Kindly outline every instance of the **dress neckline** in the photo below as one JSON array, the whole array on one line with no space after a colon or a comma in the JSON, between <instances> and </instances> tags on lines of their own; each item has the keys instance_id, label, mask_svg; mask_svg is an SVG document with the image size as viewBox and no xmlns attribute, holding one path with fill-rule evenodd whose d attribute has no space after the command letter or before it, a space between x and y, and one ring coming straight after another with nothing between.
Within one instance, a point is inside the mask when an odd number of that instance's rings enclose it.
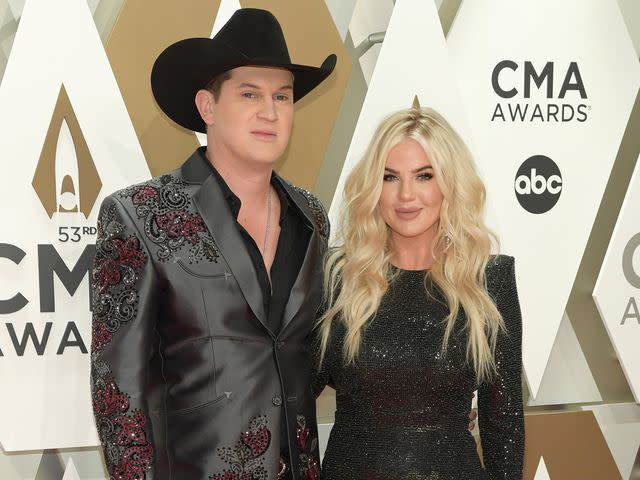
<instances>
[{"instance_id":1,"label":"dress neckline","mask_svg":"<svg viewBox=\"0 0 640 480\"><path fill-rule=\"evenodd\" d=\"M431 269L404 269L396 266L390 263L391 269L401 273L419 273L426 274Z\"/></svg>"}]
</instances>

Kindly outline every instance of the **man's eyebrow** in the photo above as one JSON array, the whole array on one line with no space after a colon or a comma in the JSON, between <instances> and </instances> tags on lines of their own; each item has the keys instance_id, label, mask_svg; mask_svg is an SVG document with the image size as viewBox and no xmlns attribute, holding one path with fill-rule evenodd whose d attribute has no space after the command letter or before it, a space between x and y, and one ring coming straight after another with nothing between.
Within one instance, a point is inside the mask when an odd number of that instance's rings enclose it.
<instances>
[{"instance_id":1,"label":"man's eyebrow","mask_svg":"<svg viewBox=\"0 0 640 480\"><path fill-rule=\"evenodd\" d=\"M254 84L246 82L243 82L237 86L238 89L243 88L249 88L256 89L260 89L260 87Z\"/></svg>"},{"instance_id":2,"label":"man's eyebrow","mask_svg":"<svg viewBox=\"0 0 640 480\"><path fill-rule=\"evenodd\" d=\"M418 173L425 170L429 169L433 169L434 168L430 165L425 165L423 166L413 170L412 173ZM398 174L399 172L395 170L388 167L385 167L385 171L387 171L393 174Z\"/></svg>"},{"instance_id":3,"label":"man's eyebrow","mask_svg":"<svg viewBox=\"0 0 640 480\"><path fill-rule=\"evenodd\" d=\"M237 86L238 89L245 88L249 88L258 90L262 89L259 86L248 82L243 82ZM286 84L282 86L277 90L293 90L293 88L292 84Z\"/></svg>"}]
</instances>

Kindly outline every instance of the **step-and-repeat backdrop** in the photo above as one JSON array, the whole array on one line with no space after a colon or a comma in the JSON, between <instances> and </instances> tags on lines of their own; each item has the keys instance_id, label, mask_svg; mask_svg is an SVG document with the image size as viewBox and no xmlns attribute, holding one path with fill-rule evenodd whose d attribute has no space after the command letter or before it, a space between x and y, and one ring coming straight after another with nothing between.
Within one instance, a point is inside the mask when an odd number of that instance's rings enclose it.
<instances>
[{"instance_id":1,"label":"step-and-repeat backdrop","mask_svg":"<svg viewBox=\"0 0 640 480\"><path fill-rule=\"evenodd\" d=\"M470 146L488 190L487 222L501 239L501 251L515 257L523 320L523 353L527 439L525 479L640 479L640 108L639 93L640 5L634 0L527 0L522 2L437 0L193 0L186 3L145 0L0 0L0 309L0 477L4 479L107 479L93 421L88 383L91 334L89 280L98 205L112 191L177 167L202 140L170 123L153 102L148 77L154 58L169 44L184 37L211 36L238 7L270 8L282 22L294 60L317 65L329 50L338 54L338 66L330 81L296 105L296 122L290 147L277 168L282 175L319 195L335 225L339 221L344 179L363 152L377 124L389 113L417 102L443 112ZM324 442L333 418L334 396L327 390L317 402Z\"/></svg>"}]
</instances>

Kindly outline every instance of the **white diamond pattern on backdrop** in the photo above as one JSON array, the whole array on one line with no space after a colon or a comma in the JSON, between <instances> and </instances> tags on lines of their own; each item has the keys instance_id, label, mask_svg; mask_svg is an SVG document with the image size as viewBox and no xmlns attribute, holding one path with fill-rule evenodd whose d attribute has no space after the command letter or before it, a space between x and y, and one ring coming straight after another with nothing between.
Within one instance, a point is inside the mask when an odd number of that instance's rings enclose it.
<instances>
[{"instance_id":1,"label":"white diamond pattern on backdrop","mask_svg":"<svg viewBox=\"0 0 640 480\"><path fill-rule=\"evenodd\" d=\"M0 4L0 79L1 79L13 42L18 23L18 17L11 8L10 5Z\"/></svg>"},{"instance_id":2,"label":"white diamond pattern on backdrop","mask_svg":"<svg viewBox=\"0 0 640 480\"><path fill-rule=\"evenodd\" d=\"M34 479L43 455L43 451L33 451L22 453L7 453L0 444L0 470L3 480L13 480Z\"/></svg>"},{"instance_id":3,"label":"white diamond pattern on backdrop","mask_svg":"<svg viewBox=\"0 0 640 480\"><path fill-rule=\"evenodd\" d=\"M640 404L640 196L640 158L636 164L633 174L596 283L593 296L601 316L602 317L636 401Z\"/></svg>"},{"instance_id":4,"label":"white diamond pattern on backdrop","mask_svg":"<svg viewBox=\"0 0 640 480\"><path fill-rule=\"evenodd\" d=\"M67 463L65 470L64 477L63 475L62 480L81 480L76 469L74 464L73 459L70 458Z\"/></svg>"},{"instance_id":5,"label":"white diamond pattern on backdrop","mask_svg":"<svg viewBox=\"0 0 640 480\"><path fill-rule=\"evenodd\" d=\"M457 89L455 73L448 60L445 41L435 4L429 1L415 0L397 0L387 30L351 142L338 183L329 213L333 234L338 226L344 185L346 178L365 150L378 124L391 112L411 106L417 94L422 106L430 106L443 113L468 143L472 143L464 111ZM421 57L429 61L408 61L405 53L419 42Z\"/></svg>"},{"instance_id":6,"label":"white diamond pattern on backdrop","mask_svg":"<svg viewBox=\"0 0 640 480\"><path fill-rule=\"evenodd\" d=\"M224 25L231 17L235 11L241 8L240 0L221 0L220 5L218 9L210 37L212 38Z\"/></svg>"},{"instance_id":7,"label":"white diamond pattern on backdrop","mask_svg":"<svg viewBox=\"0 0 640 480\"><path fill-rule=\"evenodd\" d=\"M632 403L622 403L618 404L585 406L581 410L592 411L610 451L623 478L631 480L630 475L635 461L636 453L640 447L640 406Z\"/></svg>"},{"instance_id":8,"label":"white diamond pattern on backdrop","mask_svg":"<svg viewBox=\"0 0 640 480\"><path fill-rule=\"evenodd\" d=\"M99 444L93 420L88 382L89 372L89 355L76 346L68 347L58 354L65 330L73 323L86 349L91 342L91 320L87 272L72 296L59 281L53 281L54 293L44 286L44 292L55 300L56 311L41 313L38 277L38 245L52 246L70 270L96 239L88 232L77 241L63 241L58 228L95 228L99 204L105 196L127 185L149 178L150 174L86 0L68 0L61 2L46 0L28 0L24 8L9 60L0 87L0 143L4 151L0 161L5 171L12 173L0 177L0 215L12 228L3 231L3 242L26 252L19 264L7 260L0 263L0 299L7 299L19 293L29 302L17 312L3 315L4 322L11 325L19 341L29 321L42 344L42 354L36 353L35 342L27 340L24 354L14 345L7 324L0 331L0 348L4 356L0 362L0 374L5 388L14 394L0 396L0 440L7 451L78 447ZM57 212L50 218L31 184L62 85L65 89L80 127L76 135L84 138L102 186L92 210L86 214ZM84 187L76 178L72 180L79 193ZM66 166L71 179L75 176L73 167ZM75 161L68 154L65 161ZM50 335L44 340L47 327Z\"/></svg>"},{"instance_id":9,"label":"white diamond pattern on backdrop","mask_svg":"<svg viewBox=\"0 0 640 480\"><path fill-rule=\"evenodd\" d=\"M365 41L369 35L386 31L388 27L390 18L394 7L392 0L358 0L355 6L351 20L349 24L349 31L354 47L357 47ZM366 82L369 84L381 50L382 44L378 43L373 45L357 59L361 68Z\"/></svg>"},{"instance_id":10,"label":"white diamond pattern on backdrop","mask_svg":"<svg viewBox=\"0 0 640 480\"><path fill-rule=\"evenodd\" d=\"M640 3L636 0L617 0L624 17L629 33L636 49L637 54L640 58Z\"/></svg>"},{"instance_id":11,"label":"white diamond pattern on backdrop","mask_svg":"<svg viewBox=\"0 0 640 480\"><path fill-rule=\"evenodd\" d=\"M461 93L475 141L475 150L500 227L497 231L505 251L516 257L516 268L523 319L523 362L531 394L537 394L561 319L640 83L640 67L617 4L608 0L582 0L505 2L498 0L487 0L483 2L463 2L448 38L449 52L456 68Z\"/></svg>"},{"instance_id":12,"label":"white diamond pattern on backdrop","mask_svg":"<svg viewBox=\"0 0 640 480\"><path fill-rule=\"evenodd\" d=\"M555 405L577 403L602 402L602 398L577 337L569 318L565 312L558 330L540 386L537 397L529 397L528 406Z\"/></svg>"},{"instance_id":13,"label":"white diamond pattern on backdrop","mask_svg":"<svg viewBox=\"0 0 640 480\"><path fill-rule=\"evenodd\" d=\"M550 480L550 478L549 474L547 470L546 464L543 457L541 457L540 460L534 479L535 480Z\"/></svg>"},{"instance_id":14,"label":"white diamond pattern on backdrop","mask_svg":"<svg viewBox=\"0 0 640 480\"><path fill-rule=\"evenodd\" d=\"M2 78L2 72L3 68L12 46L15 28L18 24L24 6L25 0L18 0L2 1L0 0L0 33L3 35L0 35L0 78ZM41 455L28 454L12 455L4 455L4 453L0 451L0 471L3 475L8 474L10 479L15 478L33 478L33 472L29 473L26 470L34 470L38 464L38 462L31 459ZM607 434L607 427L604 426L597 414L595 414L603 430L606 439L616 460L621 468L621 472L626 471L620 465L630 463L625 459L632 453L625 440L622 440L624 436L623 434L616 435L614 440L610 441L610 438L613 438L612 434ZM11 356L7 353L12 351L11 343L8 339L6 330L2 330L0 333L0 346L3 350L4 356L1 361L6 363L7 357ZM14 277L17 267L11 264L5 265L5 261L0 267L0 276L5 276L5 273ZM34 259L29 260L29 256L33 257L32 252L29 252L27 257L18 268L26 270L30 270L30 274L33 275L33 265L27 265L27 263L34 264ZM13 294L15 290L15 285L0 285L0 299L6 298L6 293ZM636 8L634 4L636 0L619 0L619 2L623 8L623 12L632 11L631 8ZM143 154L139 154L137 148L123 148L121 152L125 155L129 155L135 159L139 158ZM78 100L74 98L74 93L70 91L70 94L74 109L78 115L80 123L83 124L83 117L86 122L86 116L84 117L78 112ZM5 87L0 87L0 106L2 106L2 110L0 110L0 122L6 121L6 117L3 115L4 109L4 105L1 101L6 100L1 91ZM0 444L6 435L2 434L7 431L4 426L6 424L5 419L0 418ZM545 382L549 379L545 378L541 378L540 391L539 396L543 401L545 396ZM97 8L100 0L85 0L85 3L88 3L88 7L93 11ZM626 430L627 428L626 420L620 420L621 424L610 428L614 429L618 428L619 429L625 430L626 433L631 433ZM540 466L542 468L538 470L538 475L546 474L545 478L549 478L543 459ZM30 185L22 181L21 188L25 191L29 190ZM586 75L583 75L587 90L589 94L591 94ZM104 190L113 189L105 182L103 189L103 193L110 193ZM238 0L232 1L222 0L223 3L228 4L234 3L239 5ZM29 298L33 304L38 302L37 295L34 294L33 298ZM30 122L29 125L30 127L28 131L30 135L34 135L34 130ZM86 296L87 292L86 291L82 292L79 291L75 296ZM124 118L125 131L128 127L128 118ZM617 445L620 452L625 451L618 456L616 456L616 445ZM93 154L95 154L94 149L94 145L90 143L89 147ZM53 107L44 102L46 104L44 110L49 110ZM55 98L51 98L49 93L49 103L55 102ZM542 58L539 66L543 66L546 59ZM82 472L80 468L80 464L78 464L78 469L75 469L75 465L73 465L74 470ZM423 103L431 104L427 99L422 98ZM113 135L109 135L108 130L106 134L110 136L109 141L114 140ZM87 102L88 100L82 95L79 96L82 97L82 102ZM109 99L112 99L113 92L109 90ZM130 139L128 134L124 136L127 143ZM627 20L627 26L632 30L632 25ZM349 2L355 3L355 0L345 0L345 4ZM15 468L16 475L15 477L11 476L14 470L11 468ZM576 8L583 8L584 2L577 6ZM549 359L549 365L553 365L553 358ZM86 126L82 124L83 132L85 134ZM8 467L7 460L14 466L12 467ZM94 59L89 62L92 66L96 60ZM100 453L96 451L94 456L99 457ZM558 335L562 335L562 324ZM0 369L0 374L4 376L4 370ZM619 30L621 35L623 35L624 28ZM603 47L597 45L593 47L596 49ZM109 77L107 83L109 83L109 79L111 74L109 71L107 77ZM116 100L117 107L116 110L121 109ZM400 106L397 108L408 106L409 103ZM4 404L0 403L0 408L5 408ZM486 15L483 11L482 17L486 19ZM31 465L28 469L26 466L27 462ZM90 49L95 48L93 44L88 48ZM98 200L98 205L103 195L101 195ZM82 332L85 339L86 339L86 332ZM634 68L631 68L631 74L633 75ZM635 25L640 25L640 22L636 21ZM556 81L560 82L561 78L556 78ZM640 300L636 303L640 308ZM7 34L13 27L13 31L7 35ZM518 262L518 271L520 268L520 262ZM520 74L522 70L522 65L520 65ZM99 170L102 165L97 164ZM519 283L521 283L520 278L520 271L519 272ZM551 351L551 357L553 357L553 349ZM520 286L521 293L523 288L521 284ZM466 4L475 2L462 2ZM626 445L627 450L623 450L625 445ZM54 24L54 18L50 21ZM633 38L639 38L636 34ZM443 113L447 114L447 111L443 110ZM627 325L633 322L627 321ZM616 342L612 335L612 341ZM50 2L58 4L61 2ZM99 54L98 61L101 61ZM49 243L52 239L47 239ZM598 285L596 288L596 293L598 290ZM69 462L67 462L67 467L69 467ZM8 470L3 467L3 465L8 468ZM372 64L375 65L375 59ZM510 72L506 71L504 72L507 74ZM571 95L570 91L567 97ZM101 177L104 172L101 171ZM545 366L542 365L543 371ZM330 0L326 0L328 4ZM64 4L62 8L66 8ZM366 32L370 34L374 32ZM380 45L376 48L380 49ZM3 60L3 55L5 56L4 61ZM580 67L582 72L582 64ZM561 73L559 77L563 77ZM620 312L620 316L622 316L622 312ZM373 66L370 70L373 71ZM323 430L328 430L328 427ZM631 464L634 459L631 459ZM401 1L397 2L401 4ZM343 8L342 4L340 8ZM600 32L600 29L596 30ZM503 77L506 79L509 77ZM123 139L117 139L120 141ZM100 146L104 148L104 145ZM135 169L138 169L136 165ZM490 196L492 193L490 190ZM563 192L564 195L567 192ZM638 261L636 256L636 262ZM543 356L539 357L543 359ZM438 74L441 75L440 71ZM135 165L136 161L133 162ZM19 277L17 280L20 281ZM92 422L91 418L89 421ZM103 181L105 180L103 176ZM422 94L423 98L424 94ZM4 138L2 138L3 142ZM10 362L11 358L9 358ZM11 28L4 28L9 27Z\"/></svg>"},{"instance_id":15,"label":"white diamond pattern on backdrop","mask_svg":"<svg viewBox=\"0 0 640 480\"><path fill-rule=\"evenodd\" d=\"M357 0L325 0L326 5L331 15L341 39L344 41L351 21L356 3Z\"/></svg>"}]
</instances>

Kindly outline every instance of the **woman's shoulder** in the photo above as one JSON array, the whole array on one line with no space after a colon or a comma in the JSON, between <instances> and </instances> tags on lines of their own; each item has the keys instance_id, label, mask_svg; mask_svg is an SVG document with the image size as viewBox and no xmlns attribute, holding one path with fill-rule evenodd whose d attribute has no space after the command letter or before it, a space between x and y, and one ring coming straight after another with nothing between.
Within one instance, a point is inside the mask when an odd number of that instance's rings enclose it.
<instances>
[{"instance_id":1,"label":"woman's shoulder","mask_svg":"<svg viewBox=\"0 0 640 480\"><path fill-rule=\"evenodd\" d=\"M514 257L506 255L499 254L497 255L491 255L488 261L485 272L486 272L487 288L490 293L498 294L502 287L509 282L515 282L515 261Z\"/></svg>"},{"instance_id":2,"label":"woman's shoulder","mask_svg":"<svg viewBox=\"0 0 640 480\"><path fill-rule=\"evenodd\" d=\"M507 332L516 336L521 335L521 320L515 274L515 261L514 257L505 255L493 255L487 265L487 285L489 293L494 300L504 320Z\"/></svg>"}]
</instances>

